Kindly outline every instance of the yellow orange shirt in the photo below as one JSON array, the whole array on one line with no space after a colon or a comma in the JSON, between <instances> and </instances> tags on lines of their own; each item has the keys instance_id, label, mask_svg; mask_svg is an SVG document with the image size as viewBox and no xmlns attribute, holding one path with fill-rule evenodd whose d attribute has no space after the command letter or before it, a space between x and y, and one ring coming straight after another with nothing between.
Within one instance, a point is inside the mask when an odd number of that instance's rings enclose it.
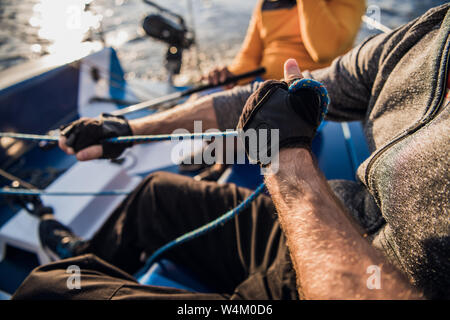
<instances>
[{"instance_id":1,"label":"yellow orange shirt","mask_svg":"<svg viewBox=\"0 0 450 320\"><path fill-rule=\"evenodd\" d=\"M263 79L281 79L283 75L283 63L289 58L295 58L299 64L301 70L311 70L328 66L334 58L348 51L352 46L360 25L362 16L365 10L365 0L300 0L296 1L288 0L271 1L267 0L260 0L253 13L245 39L240 51L228 68L232 73L237 74L252 70L262 65L267 69Z\"/></svg>"}]
</instances>

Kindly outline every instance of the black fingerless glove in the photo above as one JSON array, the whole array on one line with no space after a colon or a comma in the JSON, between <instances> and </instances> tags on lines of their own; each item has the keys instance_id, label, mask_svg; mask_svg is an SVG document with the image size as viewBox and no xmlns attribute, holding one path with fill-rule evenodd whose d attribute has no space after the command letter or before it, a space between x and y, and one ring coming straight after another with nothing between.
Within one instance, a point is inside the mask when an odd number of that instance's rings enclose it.
<instances>
[{"instance_id":1,"label":"black fingerless glove","mask_svg":"<svg viewBox=\"0 0 450 320\"><path fill-rule=\"evenodd\" d=\"M262 165L267 165L276 152L282 148L291 147L301 147L310 149L315 133L325 114L329 100L326 90L319 82L308 79L297 79L289 87L286 82L273 80L266 81L250 96L245 105L237 126L241 139L244 144L249 159ZM249 129L255 130L258 137L258 144L249 140ZM279 141L271 141L271 132L274 128L279 130ZM265 135L266 143L261 143L261 133ZM261 129L268 129L262 132Z\"/></svg>"},{"instance_id":2,"label":"black fingerless glove","mask_svg":"<svg viewBox=\"0 0 450 320\"><path fill-rule=\"evenodd\" d=\"M121 143L116 143L106 142L104 139L121 136L132 136L132 131L127 120L121 116L115 116L107 114L102 114L100 118L92 119L80 119L73 122L60 128L61 134L67 138L66 144L77 152L87 147L99 144L103 146L103 153L102 158L113 159L119 157L126 148L132 146L133 142Z\"/></svg>"}]
</instances>

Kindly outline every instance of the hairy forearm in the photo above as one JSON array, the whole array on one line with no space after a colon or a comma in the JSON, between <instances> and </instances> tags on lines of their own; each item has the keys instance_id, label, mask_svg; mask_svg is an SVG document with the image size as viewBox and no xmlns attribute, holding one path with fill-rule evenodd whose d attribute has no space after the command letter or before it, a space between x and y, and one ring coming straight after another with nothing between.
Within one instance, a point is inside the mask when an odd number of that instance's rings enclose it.
<instances>
[{"instance_id":1,"label":"hairy forearm","mask_svg":"<svg viewBox=\"0 0 450 320\"><path fill-rule=\"evenodd\" d=\"M129 123L134 135L142 135L167 134L171 133L175 130L181 128L193 132L194 128L194 121L202 121L202 129L205 130L218 127L216 116L213 106L213 101L211 97L206 96L195 101L186 103L175 107L169 110L138 119L132 120Z\"/></svg>"},{"instance_id":2,"label":"hairy forearm","mask_svg":"<svg viewBox=\"0 0 450 320\"><path fill-rule=\"evenodd\" d=\"M266 183L278 211L280 223L287 238L287 242L297 276L300 296L309 299L393 299L416 298L421 297L412 288L405 278L392 266L386 262L383 256L364 239L364 234L353 221L329 187L327 182L315 165L311 155L306 149L282 149L279 157L280 165L277 174L266 175ZM366 272L371 265L380 268L381 282L381 289L368 289L367 280L371 275Z\"/></svg>"}]
</instances>

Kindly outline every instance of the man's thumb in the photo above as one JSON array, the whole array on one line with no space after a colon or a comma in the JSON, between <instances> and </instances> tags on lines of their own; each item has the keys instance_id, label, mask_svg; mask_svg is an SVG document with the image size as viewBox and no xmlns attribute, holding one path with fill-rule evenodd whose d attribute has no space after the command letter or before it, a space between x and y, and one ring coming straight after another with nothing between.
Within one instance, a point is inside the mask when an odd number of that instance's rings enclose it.
<instances>
[{"instance_id":1,"label":"man's thumb","mask_svg":"<svg viewBox=\"0 0 450 320\"><path fill-rule=\"evenodd\" d=\"M284 65L284 80L289 84L294 80L303 78L299 67L296 61L296 60L291 58L291 59L286 60L285 64Z\"/></svg>"}]
</instances>

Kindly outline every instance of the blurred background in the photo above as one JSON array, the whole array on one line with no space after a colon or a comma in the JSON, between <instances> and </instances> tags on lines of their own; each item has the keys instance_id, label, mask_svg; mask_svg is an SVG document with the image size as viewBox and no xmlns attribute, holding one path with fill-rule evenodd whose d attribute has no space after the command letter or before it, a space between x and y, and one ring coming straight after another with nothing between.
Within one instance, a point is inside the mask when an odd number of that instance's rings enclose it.
<instances>
[{"instance_id":1,"label":"blurred background","mask_svg":"<svg viewBox=\"0 0 450 320\"><path fill-rule=\"evenodd\" d=\"M167 73L163 62L167 49L167 45L145 36L141 26L144 16L156 10L138 0L0 0L0 71L17 64L49 54L57 54L61 55L87 52L98 49L105 45L116 47L127 79L142 78L154 80L164 80ZM256 0L164 0L157 3L184 17L189 28L195 32L197 44L184 52L181 74L177 78L177 82L184 83L191 81L215 66L229 64L239 49L245 34ZM419 16L430 8L448 2L441 0L367 0L368 8L374 5L380 8L380 18L382 23L389 27L394 28ZM360 42L366 37L379 31L371 30L364 23L356 41Z\"/></svg>"}]
</instances>

